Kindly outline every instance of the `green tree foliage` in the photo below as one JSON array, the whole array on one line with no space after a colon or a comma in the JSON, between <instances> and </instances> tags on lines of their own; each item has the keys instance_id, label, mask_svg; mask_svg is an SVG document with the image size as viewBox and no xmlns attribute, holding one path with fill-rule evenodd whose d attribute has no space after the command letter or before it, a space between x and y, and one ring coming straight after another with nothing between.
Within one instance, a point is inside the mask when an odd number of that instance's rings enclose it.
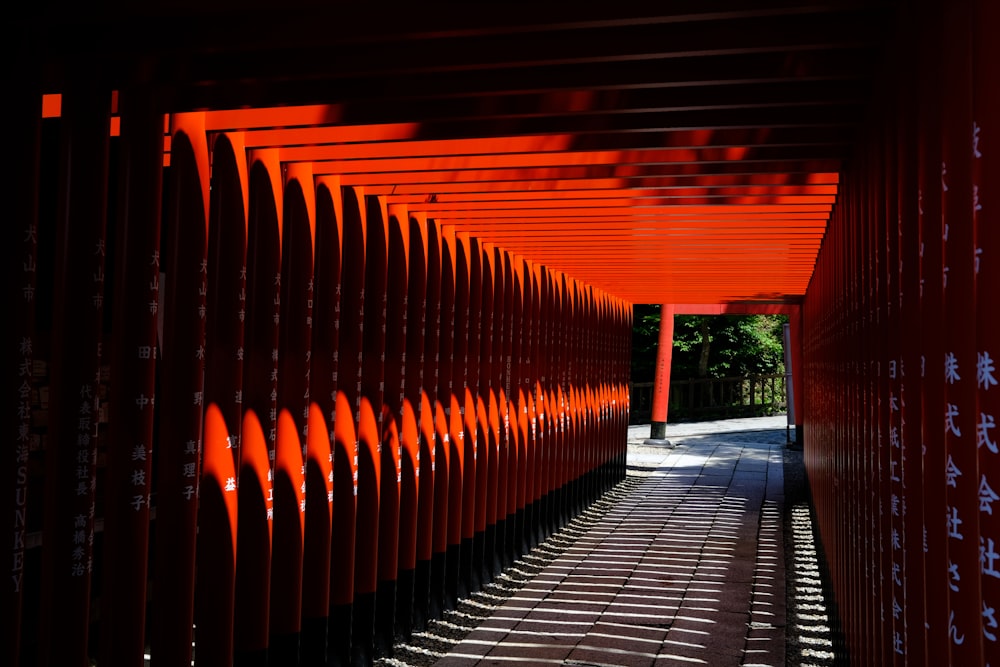
<instances>
[{"instance_id":1,"label":"green tree foliage","mask_svg":"<svg viewBox=\"0 0 1000 667\"><path fill-rule=\"evenodd\" d=\"M633 312L633 321L631 367L631 378L633 382L652 382L655 377L655 368L660 319L660 305L635 304Z\"/></svg>"},{"instance_id":2,"label":"green tree foliage","mask_svg":"<svg viewBox=\"0 0 1000 667\"><path fill-rule=\"evenodd\" d=\"M675 315L671 377L674 381L697 377L722 377L780 373L784 372L782 337L783 324L787 321L787 316L780 315L720 316L693 315ZM654 380L660 315L660 305L635 305L634 318L632 362L632 381L637 382L650 382Z\"/></svg>"}]
</instances>

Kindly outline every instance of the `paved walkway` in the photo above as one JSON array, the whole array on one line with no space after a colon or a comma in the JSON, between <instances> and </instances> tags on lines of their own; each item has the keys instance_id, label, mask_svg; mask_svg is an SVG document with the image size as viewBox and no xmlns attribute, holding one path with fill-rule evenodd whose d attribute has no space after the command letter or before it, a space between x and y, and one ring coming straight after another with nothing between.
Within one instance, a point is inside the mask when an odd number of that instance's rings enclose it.
<instances>
[{"instance_id":1,"label":"paved walkway","mask_svg":"<svg viewBox=\"0 0 1000 667\"><path fill-rule=\"evenodd\" d=\"M667 436L674 448L646 446L641 442L649 436L649 425L630 427L628 457L630 488L603 517L477 628L435 664L439 667L465 667L495 665L562 665L578 667L680 665L701 664L714 666L785 665L785 580L782 532L784 417L668 425Z\"/></svg>"}]
</instances>

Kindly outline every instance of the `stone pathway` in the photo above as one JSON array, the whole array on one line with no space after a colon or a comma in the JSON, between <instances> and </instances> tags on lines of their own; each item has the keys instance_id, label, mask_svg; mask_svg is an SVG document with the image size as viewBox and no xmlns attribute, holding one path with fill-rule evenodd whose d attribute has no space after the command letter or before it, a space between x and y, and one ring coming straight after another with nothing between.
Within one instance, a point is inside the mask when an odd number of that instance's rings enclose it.
<instances>
[{"instance_id":1,"label":"stone pathway","mask_svg":"<svg viewBox=\"0 0 1000 667\"><path fill-rule=\"evenodd\" d=\"M466 667L496 665L563 665L576 667L680 665L785 665L785 580L783 546L783 450L786 446L785 417L668 425L667 436L674 448L641 445L649 433L649 425L629 428L628 474L643 478L556 558L435 664L441 667Z\"/></svg>"}]
</instances>

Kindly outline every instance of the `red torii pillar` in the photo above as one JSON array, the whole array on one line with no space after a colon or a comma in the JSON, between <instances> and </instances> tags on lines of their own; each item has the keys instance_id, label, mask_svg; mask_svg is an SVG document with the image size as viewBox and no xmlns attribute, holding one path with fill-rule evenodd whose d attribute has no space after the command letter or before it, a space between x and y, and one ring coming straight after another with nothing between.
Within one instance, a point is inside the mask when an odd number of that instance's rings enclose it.
<instances>
[{"instance_id":1,"label":"red torii pillar","mask_svg":"<svg viewBox=\"0 0 1000 667\"><path fill-rule=\"evenodd\" d=\"M675 308L673 304L661 304L661 316L652 404L651 429L650 438L645 442L655 444L669 444L665 437L667 418L672 355L672 342L674 327L674 314Z\"/></svg>"}]
</instances>

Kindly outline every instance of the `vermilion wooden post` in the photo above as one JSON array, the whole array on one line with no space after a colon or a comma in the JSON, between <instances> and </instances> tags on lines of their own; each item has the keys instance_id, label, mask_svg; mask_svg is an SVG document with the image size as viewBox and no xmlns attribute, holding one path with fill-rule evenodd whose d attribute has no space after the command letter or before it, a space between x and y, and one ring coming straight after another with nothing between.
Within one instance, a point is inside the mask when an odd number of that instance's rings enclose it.
<instances>
[{"instance_id":1,"label":"vermilion wooden post","mask_svg":"<svg viewBox=\"0 0 1000 667\"><path fill-rule=\"evenodd\" d=\"M945 436L946 459L945 478L946 519L948 530L948 562L951 575L949 595L949 627L951 664L984 664L982 621L983 604L980 585L975 574L980 568L980 516L978 453L972 444L977 422L976 415L976 287L974 268L976 242L973 227L972 139L973 125L972 98L973 90L970 34L973 17L969 3L950 3L945 6L943 27L942 149L941 195L942 199L944 277L943 282L944 326Z\"/></svg>"},{"instance_id":2,"label":"vermilion wooden post","mask_svg":"<svg viewBox=\"0 0 1000 667\"><path fill-rule=\"evenodd\" d=\"M622 320L620 372L620 394L623 400L620 412L620 428L623 435L619 474L619 480L624 482L627 472L627 436L630 417L630 408L629 381L631 374L632 339L631 333L634 326L634 318L631 305L623 300L620 307ZM799 364L801 369L801 358Z\"/></svg>"},{"instance_id":3,"label":"vermilion wooden post","mask_svg":"<svg viewBox=\"0 0 1000 667\"><path fill-rule=\"evenodd\" d=\"M421 588L422 602L416 594L416 572L420 542L427 544L425 561L429 562L433 491L432 459L421 421L426 394L424 378L425 368L425 343L427 276L427 225L423 216L407 218L409 244L406 307L405 361L400 394L402 401L400 440L402 448L401 460L399 558L396 597L396 612L395 631L398 638L408 641L417 619L415 612L418 606L426 607L427 585ZM421 527L427 536L421 535Z\"/></svg>"},{"instance_id":4,"label":"vermilion wooden post","mask_svg":"<svg viewBox=\"0 0 1000 667\"><path fill-rule=\"evenodd\" d=\"M101 659L111 664L142 666L145 645L146 585L148 574L150 501L152 486L152 446L154 407L147 399L155 395L156 350L159 270L152 259L159 254L163 149L163 115L156 113L149 91L132 89L119 96L122 121L119 155L119 191L112 332L109 434L107 456L107 494L105 500L105 546L104 571L115 575L104 579L102 595L101 630Z\"/></svg>"},{"instance_id":5,"label":"vermilion wooden post","mask_svg":"<svg viewBox=\"0 0 1000 667\"><path fill-rule=\"evenodd\" d=\"M533 274L535 283L536 303L534 310L536 314L535 329L535 350L533 356L533 370L530 389L535 407L536 443L534 495L535 515L533 537L534 545L542 542L547 535L547 500L549 468L548 460L551 446L551 440L548 427L546 382L548 357L547 343L548 327L548 274L546 268L539 264L535 264Z\"/></svg>"},{"instance_id":6,"label":"vermilion wooden post","mask_svg":"<svg viewBox=\"0 0 1000 667\"><path fill-rule=\"evenodd\" d=\"M237 469L240 459L243 381L244 331L247 301L246 251L247 243L248 175L242 134L234 133L217 136L213 144L208 251L208 294L206 300L206 313L205 354L205 412L201 451L202 459L201 484L198 494L198 528L195 587L195 642L199 647L198 656L207 655L209 660L232 658L237 512ZM182 622L167 620L177 624L178 639L158 641L154 632L154 654L170 651L162 656L166 665L191 660L190 617Z\"/></svg>"},{"instance_id":7,"label":"vermilion wooden post","mask_svg":"<svg viewBox=\"0 0 1000 667\"><path fill-rule=\"evenodd\" d=\"M438 362L437 387L434 416L436 437L435 446L434 553L432 560L431 579L431 604L438 603L437 616L453 606L453 596L457 591L449 590L446 572L450 569L457 571L457 552L450 548L452 529L452 467L457 464L453 456L449 421L453 388L453 365L454 333L452 327L455 297L455 271L454 244L447 241L442 233L438 232L436 242L440 260L439 318L437 322ZM456 532L460 534L460 521Z\"/></svg>"},{"instance_id":8,"label":"vermilion wooden post","mask_svg":"<svg viewBox=\"0 0 1000 667\"><path fill-rule=\"evenodd\" d=\"M524 524L524 553L530 551L538 542L539 509L537 500L538 484L540 473L540 453L543 446L539 429L536 379L538 366L539 288L537 271L539 267L527 258L524 265L525 287L525 316L522 331L526 340L522 350L522 366L521 383L524 394L524 405L527 412L526 465Z\"/></svg>"},{"instance_id":9,"label":"vermilion wooden post","mask_svg":"<svg viewBox=\"0 0 1000 667\"><path fill-rule=\"evenodd\" d=\"M311 371L315 285L313 267L316 215L315 189L311 167L307 162L287 165L284 182L280 276L280 327L278 339L277 436L273 469L274 516L272 533L274 548L271 562L270 635L268 658L270 664L293 664L299 660L301 639L304 536L305 532L307 443L310 411Z\"/></svg>"},{"instance_id":10,"label":"vermilion wooden post","mask_svg":"<svg viewBox=\"0 0 1000 667\"><path fill-rule=\"evenodd\" d=\"M473 560L479 588L493 580L493 554L486 544L493 541L495 524L496 480L496 420L490 418L491 405L495 410L495 399L491 399L493 360L493 341L494 295L492 246L472 239L474 251L473 260L475 275L479 276L478 301L469 311L479 313L478 321L470 324L470 338L474 333L478 344L478 378L472 390L475 403L476 441L476 497L475 530L473 541Z\"/></svg>"},{"instance_id":11,"label":"vermilion wooden post","mask_svg":"<svg viewBox=\"0 0 1000 667\"><path fill-rule=\"evenodd\" d=\"M860 361L858 372L853 441L857 479L860 487L860 495L864 500L859 527L862 538L854 553L861 565L859 573L859 590L869 590L869 594L856 596L862 611L863 659L869 664L875 664L880 630L879 605L881 583L877 577L881 569L881 553L876 551L868 558L862 558L867 550L865 545L879 546L877 506L878 500L878 443L866 442L865 434L871 433L877 437L877 421L873 421L877 394L875 384L875 345L868 335L871 330L871 319L874 315L874 280L873 253L870 236L873 223L869 211L871 200L868 189L871 172L870 165L864 163L857 173L858 185L854 223L855 231L855 250L858 260L859 270L855 284L857 311L861 335L857 341L855 358ZM862 159L868 161L866 153Z\"/></svg>"},{"instance_id":12,"label":"vermilion wooden post","mask_svg":"<svg viewBox=\"0 0 1000 667\"><path fill-rule=\"evenodd\" d=\"M465 348L462 378L461 383L456 382L462 420L464 457L463 464L461 547L460 588L462 598L480 589L481 560L475 558L476 521L479 510L476 505L479 495L477 487L479 463L478 459L479 451L477 415L477 400L479 377L480 335L479 324L481 316L482 291L482 271L478 241L464 233L457 236L459 255L465 267L465 278L462 282L465 302L464 317L460 310L456 312L456 317L464 322L465 333L463 340Z\"/></svg>"},{"instance_id":13,"label":"vermilion wooden post","mask_svg":"<svg viewBox=\"0 0 1000 667\"><path fill-rule=\"evenodd\" d=\"M564 508L567 467L565 457L565 406L563 393L564 367L564 313L565 275L555 270L552 274L551 332L550 339L551 360L548 380L550 389L551 413L550 417L553 443L552 470L552 490L551 513L552 530L557 531L564 526Z\"/></svg>"},{"instance_id":14,"label":"vermilion wooden post","mask_svg":"<svg viewBox=\"0 0 1000 667\"><path fill-rule=\"evenodd\" d=\"M524 317L521 330L525 340L522 346L521 387L524 397L522 409L525 413L527 432L525 448L524 533L522 541L522 553L529 552L537 543L538 505L536 496L539 468L540 442L535 387L537 364L539 305L538 283L535 264L525 258L523 273L524 277L525 299Z\"/></svg>"},{"instance_id":15,"label":"vermilion wooden post","mask_svg":"<svg viewBox=\"0 0 1000 667\"><path fill-rule=\"evenodd\" d=\"M596 499L596 465L598 444L597 435L599 421L596 411L596 382L594 358L594 342L597 324L595 320L596 304L593 287L587 284L584 288L584 301L582 337L581 345L582 349L581 377L585 416L584 437L585 449L584 472L585 485L584 508Z\"/></svg>"},{"instance_id":16,"label":"vermilion wooden post","mask_svg":"<svg viewBox=\"0 0 1000 667\"><path fill-rule=\"evenodd\" d=\"M897 373L900 381L899 408L899 431L902 465L901 484L903 488L903 522L904 596L901 600L905 642L905 659L917 664L926 664L926 636L924 604L923 494L922 445L920 434L921 416L921 378L920 271L920 232L918 220L916 104L917 96L917 71L912 67L904 67L898 85L893 120L897 133L897 205L899 225L899 269L901 350L898 368L889 370ZM911 21L901 33L907 39L901 49L900 59L913 57L919 42Z\"/></svg>"},{"instance_id":17,"label":"vermilion wooden post","mask_svg":"<svg viewBox=\"0 0 1000 667\"><path fill-rule=\"evenodd\" d=\"M514 339L512 349L513 362L511 376L512 405L511 410L512 421L516 420L516 468L511 468L514 475L512 487L514 491L513 503L515 511L512 553L512 561L525 551L525 507L527 472L527 441L529 434L528 412L522 378L524 371L524 349L527 344L528 323L530 320L526 312L530 309L529 292L523 259L515 255L512 264L514 287L513 314L511 332Z\"/></svg>"},{"instance_id":18,"label":"vermilion wooden post","mask_svg":"<svg viewBox=\"0 0 1000 667\"><path fill-rule=\"evenodd\" d=\"M579 287L575 280L568 284L567 325L566 384L568 410L567 425L567 457L570 478L567 505L567 512L571 517L579 514L580 492L580 447L582 431L580 421L579 388L577 380L577 356L580 334L578 325L580 308Z\"/></svg>"},{"instance_id":19,"label":"vermilion wooden post","mask_svg":"<svg viewBox=\"0 0 1000 667\"><path fill-rule=\"evenodd\" d=\"M885 247L884 262L879 278L885 281L886 345L881 362L884 397L882 411L884 419L881 435L887 455L888 470L883 470L883 479L889 478L883 494L883 507L888 506L890 512L883 512L885 533L883 537L884 550L890 556L888 565L890 574L883 600L884 608L890 612L886 619L888 633L886 646L893 664L903 664L907 642L903 606L905 602L907 573L904 547L906 536L902 506L906 493L903 485L904 465L901 431L902 407L900 403L902 380L899 370L903 344L902 337L901 289L900 278L900 218L898 189L897 136L895 129L883 119L880 128L884 133L880 141L885 163L879 175L883 182L882 204L884 208L883 223L878 235ZM903 574L894 578L890 575L894 569ZM895 481L887 473L896 470ZM895 110L891 101L886 110Z\"/></svg>"},{"instance_id":20,"label":"vermilion wooden post","mask_svg":"<svg viewBox=\"0 0 1000 667\"><path fill-rule=\"evenodd\" d=\"M575 282L574 287L573 322L573 339L570 356L570 377L574 415L573 422L574 498L573 515L577 514L583 509L586 492L587 432L587 410L584 381L583 349L586 333L584 328L586 305L586 295L582 284Z\"/></svg>"},{"instance_id":21,"label":"vermilion wooden post","mask_svg":"<svg viewBox=\"0 0 1000 667\"><path fill-rule=\"evenodd\" d=\"M856 601L851 594L855 583L853 565L856 560L850 550L853 546L849 538L853 538L850 526L861 526L859 506L864 502L862 498L857 505L849 508L845 516L835 516L836 528L843 537L840 541L838 562L841 569L839 580L842 591L838 596L844 606L847 623L852 624L861 616L855 606ZM856 476L851 468L854 460L849 434L854 416L854 398L857 382L853 376L857 368L857 360L852 358L849 348L850 340L845 340L836 352L838 362L842 364L845 389L842 403L843 423L838 426L840 432L837 436L844 444L839 466L846 479L855 480ZM846 328L856 314L847 312L857 297L851 281L858 270L851 259L857 255L851 245L853 231L850 227L850 211L855 204L853 191L845 184L845 209L842 223L844 227L841 254L846 270L841 280L845 303L841 304L844 310L841 316L841 326ZM848 627L851 638L857 636L857 627ZM852 486L849 492L856 495L859 491Z\"/></svg>"},{"instance_id":22,"label":"vermilion wooden post","mask_svg":"<svg viewBox=\"0 0 1000 667\"><path fill-rule=\"evenodd\" d=\"M619 460L622 444L625 434L620 430L619 411L620 404L619 395L620 365L619 346L621 338L621 316L618 299L608 294L609 314L608 359L609 389L608 393L609 407L609 467L607 489L612 488L617 482Z\"/></svg>"},{"instance_id":23,"label":"vermilion wooden post","mask_svg":"<svg viewBox=\"0 0 1000 667\"><path fill-rule=\"evenodd\" d=\"M971 203L975 244L972 266L975 283L976 369L975 377L977 401L974 417L979 476L975 486L979 507L980 536L981 622L984 664L1000 664L1000 503L1000 430L997 426L1000 415L1000 310L996 307L1000 286L1000 222L995 193L1000 190L1000 87L992 84L1000 75L1000 44L996 37L1000 24L1000 8L996 3L980 0L975 5L973 40L973 72L972 83L973 103L971 149L973 199Z\"/></svg>"},{"instance_id":24,"label":"vermilion wooden post","mask_svg":"<svg viewBox=\"0 0 1000 667\"><path fill-rule=\"evenodd\" d=\"M559 445L558 422L558 406L556 394L558 383L558 356L554 348L557 325L555 314L557 306L558 277L554 271L544 270L545 296L543 303L542 318L544 329L541 346L544 351L540 359L542 364L538 376L543 398L545 435L546 443L544 478L542 489L542 524L540 540L547 539L555 529L557 512L558 480L561 471L558 468Z\"/></svg>"},{"instance_id":25,"label":"vermilion wooden post","mask_svg":"<svg viewBox=\"0 0 1000 667\"><path fill-rule=\"evenodd\" d=\"M620 323L617 310L617 300L608 293L604 293L606 323L604 345L605 351L603 355L606 370L605 393L607 430L606 443L606 472L603 493L613 487L616 481L618 458L622 435L618 430L617 397L618 373L617 347Z\"/></svg>"},{"instance_id":26,"label":"vermilion wooden post","mask_svg":"<svg viewBox=\"0 0 1000 667\"><path fill-rule=\"evenodd\" d=\"M334 430L337 383L341 265L342 211L339 178L321 175L315 178L316 215L315 224L313 318L310 370L310 401L308 422L306 477L306 507L303 566L303 595L301 661L304 665L325 664L327 653L327 629L330 607L334 468Z\"/></svg>"},{"instance_id":27,"label":"vermilion wooden post","mask_svg":"<svg viewBox=\"0 0 1000 667\"><path fill-rule=\"evenodd\" d=\"M865 498L859 495L860 501L848 511L847 516L838 517L838 528L847 537L842 541L841 554L842 580L847 591L842 597L848 611L852 637L859 637L863 619L854 592L860 586L856 572L860 569L859 560L853 550L860 539L860 534L864 526L862 515ZM859 361L853 341L846 339L844 345L838 351L839 361L844 364L846 389L844 399L844 422L841 428L841 438L844 444L841 466L845 475L851 480L851 493L857 495L862 491L853 484L859 478L855 469L856 453L853 449L857 404ZM843 279L843 287L846 296L845 311L843 318L843 326L853 325L856 331L858 291L854 283L860 269L856 260L858 253L854 245L853 217L857 206L855 190L849 190L850 196L844 216L844 246L842 250L843 260L848 268ZM851 654L852 659L858 660L857 654Z\"/></svg>"},{"instance_id":28,"label":"vermilion wooden post","mask_svg":"<svg viewBox=\"0 0 1000 667\"><path fill-rule=\"evenodd\" d=\"M577 514L583 509L586 492L586 472L588 448L587 436L588 430L588 421L585 380L584 349L586 338L585 324L587 304L585 287L579 282L575 280L573 302L573 329L570 347L570 382L573 407L573 444L572 448L574 465L575 504L572 514Z\"/></svg>"},{"instance_id":29,"label":"vermilion wooden post","mask_svg":"<svg viewBox=\"0 0 1000 667\"><path fill-rule=\"evenodd\" d=\"M328 639L328 662L332 665L347 665L351 663L351 644L352 610L355 594L355 558L358 467L358 433L355 414L360 399L361 349L364 300L365 252L365 220L360 199L363 195L353 188L342 187L343 234L340 294L339 333L336 379L334 474L334 505L332 533L334 537L331 558L331 594Z\"/></svg>"},{"instance_id":30,"label":"vermilion wooden post","mask_svg":"<svg viewBox=\"0 0 1000 667\"><path fill-rule=\"evenodd\" d=\"M604 449L603 426L603 403L602 370L599 359L599 351L603 333L601 329L601 293L591 286L590 292L591 302L590 312L591 332L588 343L588 375L591 379L590 398L592 416L591 437L591 493L588 503L593 502L600 496L602 484L601 473Z\"/></svg>"},{"instance_id":31,"label":"vermilion wooden post","mask_svg":"<svg viewBox=\"0 0 1000 667\"><path fill-rule=\"evenodd\" d=\"M893 664L895 654L892 643L895 626L891 605L896 584L891 575L894 565L901 569L897 552L892 543L892 514L882 509L890 505L892 492L898 488L900 478L898 466L889 436L891 417L890 394L895 388L888 375L889 360L894 357L898 340L892 338L895 304L891 295L895 281L890 278L888 267L893 250L887 237L889 220L895 220L896 212L889 204L890 197L887 188L887 174L895 167L888 159L887 142L880 117L875 125L870 153L872 162L871 177L872 191L870 236L874 258L875 302L874 323L884 335L875 337L873 354L875 358L875 376L874 390L882 400L877 403L872 425L878 434L878 467L879 475L877 515L881 558L879 577L879 592L878 609L881 629L879 645L882 664ZM883 114L884 102L879 101L879 117ZM891 470L893 462L897 466L895 471Z\"/></svg>"},{"instance_id":32,"label":"vermilion wooden post","mask_svg":"<svg viewBox=\"0 0 1000 667\"><path fill-rule=\"evenodd\" d=\"M157 307L162 314L162 329L157 351L161 363L156 408L160 415L156 450L156 507L154 573L157 588L151 613L153 625L152 642L158 660L190 660L194 617L195 569L203 415L207 300L207 237L209 218L209 158L202 114L179 114L172 116L171 167L164 189L165 213L160 255L151 259L159 273L158 291L163 297ZM231 600L217 600L226 614L207 623L204 629L212 631L213 640L205 640L198 660L232 660L232 625ZM235 529L230 537L230 556L235 559ZM230 457L227 470L233 470Z\"/></svg>"},{"instance_id":33,"label":"vermilion wooden post","mask_svg":"<svg viewBox=\"0 0 1000 667\"><path fill-rule=\"evenodd\" d=\"M105 294L105 232L110 104L109 90L94 82L73 86L63 96L55 270L48 439L45 461L46 490L44 511L42 575L42 612L39 665L86 664L90 615L90 596L93 561L98 420L101 403L98 393L102 348L102 319Z\"/></svg>"},{"instance_id":34,"label":"vermilion wooden post","mask_svg":"<svg viewBox=\"0 0 1000 667\"><path fill-rule=\"evenodd\" d=\"M600 320L597 359L599 365L600 389L601 441L600 476L599 495L603 495L610 487L610 470L612 466L612 453L614 446L612 442L613 432L613 425L611 419L611 388L612 376L610 348L612 330L611 299L605 292L601 291L599 316Z\"/></svg>"},{"instance_id":35,"label":"vermilion wooden post","mask_svg":"<svg viewBox=\"0 0 1000 667\"><path fill-rule=\"evenodd\" d=\"M377 585L379 509L383 482L381 456L381 428L385 341L387 256L387 215L383 199L368 195L364 200L366 215L364 302L360 390L360 401L357 412L359 445L358 450L357 539L355 561L355 589L352 625L352 660L357 664L367 664L373 660L374 645L375 597Z\"/></svg>"},{"instance_id":36,"label":"vermilion wooden post","mask_svg":"<svg viewBox=\"0 0 1000 667\"><path fill-rule=\"evenodd\" d=\"M544 454L543 481L541 491L542 518L540 540L546 540L554 530L553 510L555 502L556 472L556 460L558 444L556 429L557 421L557 409L553 391L555 384L553 380L555 355L553 348L555 296L555 278L551 271L543 269L542 274L544 290L541 319L543 326L543 334L540 346L538 381L543 409L540 413L540 426L544 429L545 447Z\"/></svg>"},{"instance_id":37,"label":"vermilion wooden post","mask_svg":"<svg viewBox=\"0 0 1000 667\"><path fill-rule=\"evenodd\" d=\"M668 409L674 318L674 308L672 304L661 304L660 321L654 388L652 403L651 429L650 438L656 440L664 440L666 433L666 424L668 417Z\"/></svg>"},{"instance_id":38,"label":"vermilion wooden post","mask_svg":"<svg viewBox=\"0 0 1000 667\"><path fill-rule=\"evenodd\" d=\"M587 374L590 379L590 402L592 418L590 431L591 451L590 474L591 479L590 484L591 490L588 504L595 501L600 495L603 487L602 466L605 449L603 403L603 370L600 358L600 352L603 337L601 312L603 307L602 296L599 290L590 285L590 296L591 302L589 311L590 329L587 357L588 370Z\"/></svg>"},{"instance_id":39,"label":"vermilion wooden post","mask_svg":"<svg viewBox=\"0 0 1000 667\"><path fill-rule=\"evenodd\" d=\"M574 313L574 281L568 276L564 275L562 279L559 344L559 387L561 406L561 426L562 434L561 441L563 473L562 477L561 508L562 523L568 522L574 515L573 509L575 481L575 453L576 439L574 434L575 424L575 406L573 397L574 391L571 372L573 359L573 346L575 342Z\"/></svg>"},{"instance_id":40,"label":"vermilion wooden post","mask_svg":"<svg viewBox=\"0 0 1000 667\"><path fill-rule=\"evenodd\" d=\"M523 308L523 286L519 256L508 255L509 270L505 267L505 279L509 288L505 306L505 317L509 317L509 326L505 325L505 358L507 358L504 384L507 391L508 433L507 493L506 552L507 563L513 563L519 553L520 539L523 534L523 513L518 513L519 507L523 508L523 446L522 419L518 394L521 339L520 333Z\"/></svg>"},{"instance_id":41,"label":"vermilion wooden post","mask_svg":"<svg viewBox=\"0 0 1000 667\"><path fill-rule=\"evenodd\" d=\"M420 509L418 517L417 546L417 564L415 572L415 627L422 630L428 619L440 617L443 606L443 588L444 554L446 547L447 485L436 457L440 446L437 419L438 394L440 386L440 313L442 267L439 230L431 219L425 219L427 252L426 307L424 319L425 344L424 349L424 374L420 407L421 461Z\"/></svg>"},{"instance_id":42,"label":"vermilion wooden post","mask_svg":"<svg viewBox=\"0 0 1000 667\"><path fill-rule=\"evenodd\" d=\"M585 416L584 437L584 473L585 484L584 507L593 502L597 495L597 479L596 466L599 445L598 434L599 421L597 412L595 363L594 362L595 338L597 330L595 293L591 285L587 285L584 290L582 357L581 377L583 383L583 396Z\"/></svg>"},{"instance_id":43,"label":"vermilion wooden post","mask_svg":"<svg viewBox=\"0 0 1000 667\"><path fill-rule=\"evenodd\" d=\"M599 498L604 489L605 481L604 477L607 446L605 404L605 371L603 355L603 348L605 340L604 301L604 294L596 288L592 290L593 308L591 315L593 323L593 334L590 340L591 350L589 354L590 368L589 375L592 379L592 395L594 419L593 435L594 455L592 466L593 481L591 502Z\"/></svg>"},{"instance_id":44,"label":"vermilion wooden post","mask_svg":"<svg viewBox=\"0 0 1000 667\"><path fill-rule=\"evenodd\" d=\"M506 515L506 468L506 406L503 388L503 369L504 365L503 348L504 298L504 265L503 252L492 244L485 244L484 249L484 304L489 303L489 326L484 320L484 331L488 332L483 344L489 347L488 353L490 361L489 372L482 375L481 388L487 395L487 418L489 456L487 480L487 494L485 550L486 569L491 579L499 575L502 570L502 548ZM491 294L486 293L485 277L489 278Z\"/></svg>"},{"instance_id":45,"label":"vermilion wooden post","mask_svg":"<svg viewBox=\"0 0 1000 667\"><path fill-rule=\"evenodd\" d=\"M927 632L927 664L948 664L950 636L948 599L950 574L948 560L948 520L945 484L946 455L944 437L946 408L944 397L944 367L945 355L943 326L931 326L922 328L921 374L922 380L922 419L924 524L927 548L925 555L925 601ZM921 238L921 256L920 321L925 322L944 322L943 285L943 261L941 187L941 119L940 18L929 8L922 13L923 24L917 29L922 36L918 64L921 84L918 114L918 210Z\"/></svg>"},{"instance_id":46,"label":"vermilion wooden post","mask_svg":"<svg viewBox=\"0 0 1000 667\"><path fill-rule=\"evenodd\" d=\"M247 264L247 302L241 447L238 471L238 504L234 638L235 662L242 664L266 664L268 647L273 515L273 468L277 438L277 394L281 285L282 217L283 207L277 151L271 150L250 153Z\"/></svg>"},{"instance_id":47,"label":"vermilion wooden post","mask_svg":"<svg viewBox=\"0 0 1000 667\"><path fill-rule=\"evenodd\" d=\"M497 533L497 551L501 568L512 564L514 520L516 500L516 443L515 439L516 413L512 412L511 384L512 370L512 333L511 324L513 315L514 291L511 257L510 252L498 251L498 283L502 282L502 306L498 305L498 312L502 312L499 330L501 338L498 348L499 362L496 375L499 388L498 407L501 421L498 472Z\"/></svg>"},{"instance_id":48,"label":"vermilion wooden post","mask_svg":"<svg viewBox=\"0 0 1000 667\"><path fill-rule=\"evenodd\" d=\"M4 557L10 566L7 584L0 599L0 612L8 621L0 632L0 655L8 664L17 664L20 659L26 556L29 469L32 417L32 393L36 389L33 377L34 361L42 356L36 326L38 268L38 207L41 117L42 98L33 68L19 69L7 84L11 92L8 105L18 131L11 133L9 149L12 161L20 166L9 177L11 222L17 238L4 245L5 266L13 267L3 290L13 318L11 324L14 342L3 357L4 406L17 406L16 411L9 407L0 421L6 440L11 443L8 454L0 460L0 496L3 500L5 516L0 522L5 535L11 536Z\"/></svg>"},{"instance_id":49,"label":"vermilion wooden post","mask_svg":"<svg viewBox=\"0 0 1000 667\"><path fill-rule=\"evenodd\" d=\"M458 599L467 595L467 579L462 556L463 518L467 509L463 507L464 495L466 450L465 445L464 402L468 340L468 299L469 293L468 248L464 240L456 237L453 229L447 228L443 232L445 256L451 255L454 274L453 288L454 297L450 308L446 310L442 300L442 323L450 330L451 356L447 417L450 457L449 474L448 521L448 552L445 583L447 609L457 608Z\"/></svg>"},{"instance_id":50,"label":"vermilion wooden post","mask_svg":"<svg viewBox=\"0 0 1000 667\"><path fill-rule=\"evenodd\" d=\"M402 443L407 342L409 326L407 309L408 257L410 250L410 220L405 206L394 205L388 209L388 258L386 274L385 339L384 355L381 462L382 484L379 507L378 576L375 604L376 613L374 643L375 657L391 656L392 652L397 604L397 577L403 528L401 512L410 509L402 505L403 461ZM414 418L411 424L415 436L416 423Z\"/></svg>"},{"instance_id":51,"label":"vermilion wooden post","mask_svg":"<svg viewBox=\"0 0 1000 667\"><path fill-rule=\"evenodd\" d=\"M610 438L610 464L608 488L612 488L617 482L619 460L622 449L622 443L627 441L627 434L621 430L620 413L620 381L621 375L620 344L622 337L622 322L620 304L617 298L609 295L609 388Z\"/></svg>"},{"instance_id":52,"label":"vermilion wooden post","mask_svg":"<svg viewBox=\"0 0 1000 667\"><path fill-rule=\"evenodd\" d=\"M490 401L489 390L493 365L492 357L493 321L493 284L491 251L474 238L470 238L470 246L472 253L472 278L469 305L469 358L475 360L476 374L475 383L469 378L473 409L472 414L465 417L474 423L466 428L476 436L473 451L476 465L475 488L475 520L473 524L472 549L472 590L478 590L493 578L490 569L492 558L486 559L487 504L496 501L495 486L492 493L489 484L490 467L496 468L488 414Z\"/></svg>"},{"instance_id":53,"label":"vermilion wooden post","mask_svg":"<svg viewBox=\"0 0 1000 667\"><path fill-rule=\"evenodd\" d=\"M789 315L789 324L792 370L791 374L792 384L793 417L795 428L795 443L800 449L803 445L803 420L805 409L803 404L805 393L802 385L804 380L802 368L803 324L801 306L796 306Z\"/></svg>"}]
</instances>

